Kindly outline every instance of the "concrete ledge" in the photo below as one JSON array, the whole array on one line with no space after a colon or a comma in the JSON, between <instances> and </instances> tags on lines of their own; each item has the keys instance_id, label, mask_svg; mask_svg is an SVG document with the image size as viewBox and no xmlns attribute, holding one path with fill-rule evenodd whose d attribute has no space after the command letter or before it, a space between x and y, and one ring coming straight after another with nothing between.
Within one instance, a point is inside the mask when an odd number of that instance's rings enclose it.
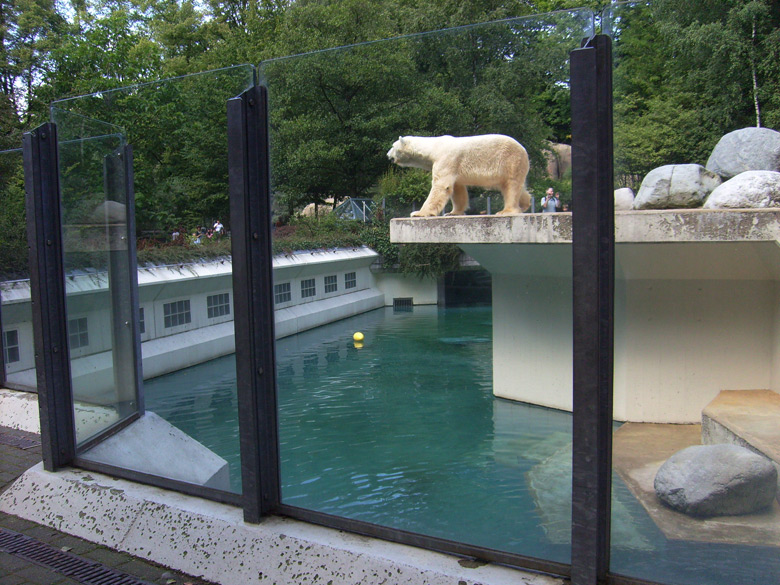
<instances>
[{"instance_id":1,"label":"concrete ledge","mask_svg":"<svg viewBox=\"0 0 780 585\"><path fill-rule=\"evenodd\" d=\"M461 565L457 557L354 535L293 520L271 517L258 526L244 523L240 509L75 469L50 474L39 465L30 469L0 496L0 510L115 549L197 576L220 583L250 585L264 583L375 583L449 585L456 583L463 585L563 585L562 579L491 565L468 568Z\"/></svg>"},{"instance_id":2,"label":"concrete ledge","mask_svg":"<svg viewBox=\"0 0 780 585\"><path fill-rule=\"evenodd\" d=\"M0 388L0 426L23 431L39 434L40 429L38 399L37 394L10 390Z\"/></svg>"},{"instance_id":3,"label":"concrete ledge","mask_svg":"<svg viewBox=\"0 0 780 585\"><path fill-rule=\"evenodd\" d=\"M365 289L356 292L306 303L302 303L291 307L275 310L275 333L277 339L288 336L385 306L385 294L375 289Z\"/></svg>"},{"instance_id":4,"label":"concrete ledge","mask_svg":"<svg viewBox=\"0 0 780 585\"><path fill-rule=\"evenodd\" d=\"M726 443L740 445L771 460L777 469L780 479L780 394L767 390L725 390L720 392L716 398L706 406L702 413L702 444L719 444ZM779 478L777 496L780 502L780 480Z\"/></svg>"},{"instance_id":5,"label":"concrete ledge","mask_svg":"<svg viewBox=\"0 0 780 585\"><path fill-rule=\"evenodd\" d=\"M141 418L81 455L86 459L159 476L175 479L226 491L230 490L229 467L227 461L153 412L147 411Z\"/></svg>"},{"instance_id":6,"label":"concrete ledge","mask_svg":"<svg viewBox=\"0 0 780 585\"><path fill-rule=\"evenodd\" d=\"M700 444L701 425L653 424L628 423L621 426L613 435L613 467L667 539L771 547L780 547L780 505L776 500L769 512L737 516L725 516L705 519L690 517L666 507L655 494L654 479L659 468L671 455L689 446Z\"/></svg>"},{"instance_id":7,"label":"concrete ledge","mask_svg":"<svg viewBox=\"0 0 780 585\"><path fill-rule=\"evenodd\" d=\"M780 209L714 210L694 209L690 210L652 210L615 212L616 243L706 242L780 241ZM395 243L540 244L571 244L572 213L564 213L524 214L517 216L447 216L431 218L401 218L391 220L391 241Z\"/></svg>"}]
</instances>

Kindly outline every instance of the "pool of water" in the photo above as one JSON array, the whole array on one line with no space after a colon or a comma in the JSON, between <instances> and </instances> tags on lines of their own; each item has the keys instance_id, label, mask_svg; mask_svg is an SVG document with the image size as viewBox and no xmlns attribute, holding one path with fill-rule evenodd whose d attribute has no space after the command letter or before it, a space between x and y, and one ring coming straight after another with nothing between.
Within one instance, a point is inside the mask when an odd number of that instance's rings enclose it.
<instances>
[{"instance_id":1,"label":"pool of water","mask_svg":"<svg viewBox=\"0 0 780 585\"><path fill-rule=\"evenodd\" d=\"M492 312L490 308L442 309L418 306L410 313L382 309L278 341L276 347L283 502L287 504L438 537L549 560L570 562L571 475L571 418L570 414L501 400L492 396ZM780 561L775 548L715 545L667 540L618 477L614 475L612 569L618 573L675 584L736 584L780 581ZM154 411L226 459L230 465L233 490L240 491L240 469L234 358L230 356L145 382L147 410ZM361 347L351 337L358 330L366 337Z\"/></svg>"}]
</instances>

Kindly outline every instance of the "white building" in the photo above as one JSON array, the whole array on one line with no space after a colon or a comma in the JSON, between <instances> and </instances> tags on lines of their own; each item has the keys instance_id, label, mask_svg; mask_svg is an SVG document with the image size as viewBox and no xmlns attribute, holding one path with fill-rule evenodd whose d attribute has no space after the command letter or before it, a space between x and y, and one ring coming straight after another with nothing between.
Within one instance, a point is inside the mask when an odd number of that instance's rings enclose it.
<instances>
[{"instance_id":1,"label":"white building","mask_svg":"<svg viewBox=\"0 0 780 585\"><path fill-rule=\"evenodd\" d=\"M140 320L144 378L154 377L234 352L232 266L228 258L213 261L169 266L145 267L138 270ZM393 305L394 299L403 298L417 304L437 304L437 284L435 280L426 281L376 269L378 254L366 247L357 248L299 252L274 258L274 295L277 339L381 307ZM89 387L110 386L111 330L107 272L85 272L68 275L66 282L72 374L74 379L90 377ZM29 281L1 282L4 356L8 381L35 387L34 354Z\"/></svg>"}]
</instances>

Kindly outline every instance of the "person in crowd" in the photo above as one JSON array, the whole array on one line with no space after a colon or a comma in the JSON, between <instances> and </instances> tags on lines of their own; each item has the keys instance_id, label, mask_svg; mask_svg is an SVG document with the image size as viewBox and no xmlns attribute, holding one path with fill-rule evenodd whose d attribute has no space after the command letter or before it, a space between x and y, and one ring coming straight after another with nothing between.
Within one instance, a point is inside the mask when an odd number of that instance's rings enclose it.
<instances>
[{"instance_id":1,"label":"person in crowd","mask_svg":"<svg viewBox=\"0 0 780 585\"><path fill-rule=\"evenodd\" d=\"M553 212L557 211L560 205L560 199L558 195L554 191L552 187L547 189L545 196L541 200L541 204L542 212Z\"/></svg>"},{"instance_id":2,"label":"person in crowd","mask_svg":"<svg viewBox=\"0 0 780 585\"><path fill-rule=\"evenodd\" d=\"M224 228L223 224L221 223L219 219L217 219L214 224L213 227L214 233L218 236L222 236Z\"/></svg>"}]
</instances>

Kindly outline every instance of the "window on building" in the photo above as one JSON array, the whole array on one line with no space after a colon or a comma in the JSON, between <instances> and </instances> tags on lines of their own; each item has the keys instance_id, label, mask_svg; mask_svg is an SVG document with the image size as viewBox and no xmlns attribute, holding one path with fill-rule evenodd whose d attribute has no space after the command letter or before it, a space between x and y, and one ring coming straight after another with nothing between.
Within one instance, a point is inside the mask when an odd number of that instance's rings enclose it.
<instances>
[{"instance_id":1,"label":"window on building","mask_svg":"<svg viewBox=\"0 0 780 585\"><path fill-rule=\"evenodd\" d=\"M145 319L144 308L140 308L139 311L139 319L140 333L143 334L145 333Z\"/></svg>"},{"instance_id":2,"label":"window on building","mask_svg":"<svg viewBox=\"0 0 780 585\"><path fill-rule=\"evenodd\" d=\"M274 296L275 304L279 304L291 301L291 286L289 282L274 285Z\"/></svg>"},{"instance_id":3,"label":"window on building","mask_svg":"<svg viewBox=\"0 0 780 585\"><path fill-rule=\"evenodd\" d=\"M345 289L356 288L356 272L350 272L345 274Z\"/></svg>"},{"instance_id":4,"label":"window on building","mask_svg":"<svg viewBox=\"0 0 780 585\"><path fill-rule=\"evenodd\" d=\"M18 330L11 330L3 332L3 337L4 359L6 364L20 361L20 351L18 337Z\"/></svg>"},{"instance_id":5,"label":"window on building","mask_svg":"<svg viewBox=\"0 0 780 585\"><path fill-rule=\"evenodd\" d=\"M305 279L301 281L301 297L304 298L311 297L316 295L316 288L315 279Z\"/></svg>"},{"instance_id":6,"label":"window on building","mask_svg":"<svg viewBox=\"0 0 780 585\"><path fill-rule=\"evenodd\" d=\"M325 289L325 293L332 293L338 291L337 279L337 275L331 275L329 276L325 276L324 281Z\"/></svg>"},{"instance_id":7,"label":"window on building","mask_svg":"<svg viewBox=\"0 0 780 585\"><path fill-rule=\"evenodd\" d=\"M169 328L191 323L190 299L163 304L164 314L164 327Z\"/></svg>"},{"instance_id":8,"label":"window on building","mask_svg":"<svg viewBox=\"0 0 780 585\"><path fill-rule=\"evenodd\" d=\"M221 293L219 294L207 296L207 308L208 318L210 319L223 316L230 314L230 297L229 293Z\"/></svg>"},{"instance_id":9,"label":"window on building","mask_svg":"<svg viewBox=\"0 0 780 585\"><path fill-rule=\"evenodd\" d=\"M89 344L88 328L87 317L68 320L69 347L72 350L88 346Z\"/></svg>"}]
</instances>

